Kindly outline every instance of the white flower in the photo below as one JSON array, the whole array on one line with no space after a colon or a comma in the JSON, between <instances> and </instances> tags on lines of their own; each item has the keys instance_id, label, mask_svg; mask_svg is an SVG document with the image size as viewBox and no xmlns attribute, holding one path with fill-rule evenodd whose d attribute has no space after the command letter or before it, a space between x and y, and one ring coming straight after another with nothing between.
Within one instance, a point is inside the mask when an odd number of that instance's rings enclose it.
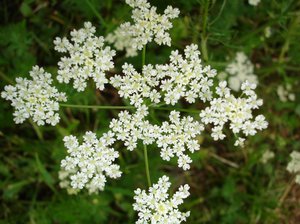
<instances>
[{"instance_id":1,"label":"white flower","mask_svg":"<svg viewBox=\"0 0 300 224\"><path fill-rule=\"evenodd\" d=\"M233 62L230 63L226 68L226 72L230 75L228 79L229 87L234 90L237 91L239 90L242 83L247 80L252 83L257 84L258 82L257 77L254 73L254 66L251 62L243 52L238 52Z\"/></svg>"},{"instance_id":2,"label":"white flower","mask_svg":"<svg viewBox=\"0 0 300 224\"><path fill-rule=\"evenodd\" d=\"M292 88L292 86L288 84L286 84L285 87L283 85L279 85L277 88L277 93L279 97L280 101L284 102L291 101L295 101L295 94L291 92Z\"/></svg>"},{"instance_id":3,"label":"white flower","mask_svg":"<svg viewBox=\"0 0 300 224\"><path fill-rule=\"evenodd\" d=\"M290 173L294 173L298 174L296 176L296 183L300 184L300 153L296 151L293 151L290 155L290 156L292 159L288 164L287 169Z\"/></svg>"},{"instance_id":4,"label":"white flower","mask_svg":"<svg viewBox=\"0 0 300 224\"><path fill-rule=\"evenodd\" d=\"M212 93L210 89L213 85L213 79L216 75L216 71L209 66L203 66L200 57L200 53L197 45L192 44L186 47L184 51L184 56L179 54L177 50L171 52L170 60L170 64L158 65L154 66L150 65L145 65L141 74L136 71L132 65L125 63L123 66L123 76L117 75L111 78L111 84L115 87L119 89L119 96L130 99L130 103L138 108L145 100L149 100L153 103L157 104L163 100L167 104L175 105L183 97L188 103L194 103L199 98L204 102L212 100Z\"/></svg>"},{"instance_id":5,"label":"white flower","mask_svg":"<svg viewBox=\"0 0 300 224\"><path fill-rule=\"evenodd\" d=\"M158 224L179 224L186 221L188 216L189 218L190 212L180 212L178 207L183 203L183 199L187 198L190 195L189 190L190 187L187 184L179 187L178 191L171 198L168 192L171 185L167 176L162 176L164 177L159 178L158 183L149 188L148 193L144 190L139 189L135 190L135 194L134 198L135 202L133 205L134 210L138 212L138 219L135 224L143 224L147 223Z\"/></svg>"},{"instance_id":6,"label":"white flower","mask_svg":"<svg viewBox=\"0 0 300 224\"><path fill-rule=\"evenodd\" d=\"M267 150L263 153L261 160L260 160L263 164L267 163L270 159L274 158L275 155L273 151Z\"/></svg>"},{"instance_id":7,"label":"white flower","mask_svg":"<svg viewBox=\"0 0 300 224\"><path fill-rule=\"evenodd\" d=\"M156 139L157 144L161 149L161 156L163 160L169 161L173 157L178 157L178 166L186 170L190 169L190 164L192 161L190 157L186 155L186 151L194 152L200 149L200 146L196 140L196 136L200 134L204 130L204 126L189 116L180 119L180 112L172 111L169 116L170 123L166 121L162 123L161 127L159 127L159 134L157 140Z\"/></svg>"},{"instance_id":8,"label":"white flower","mask_svg":"<svg viewBox=\"0 0 300 224\"><path fill-rule=\"evenodd\" d=\"M83 137L84 142L80 145L76 137L72 136L73 135L64 137L65 146L69 155L61 161L61 167L60 176L61 182L60 186L69 190L71 190L71 193L76 193L85 187L91 194L103 190L106 182L106 177L117 178L121 176L120 166L112 163L120 156L111 146L115 142L114 133L110 131L102 135L101 139L97 139L96 134L87 131Z\"/></svg>"},{"instance_id":9,"label":"white flower","mask_svg":"<svg viewBox=\"0 0 300 224\"><path fill-rule=\"evenodd\" d=\"M90 22L84 22L84 28L77 30L73 30L71 33L71 41L64 37L63 39L58 37L54 40L55 48L58 52L67 53L69 54L69 57L62 57L58 64L59 68L57 78L59 82L69 83L72 78L74 80L73 87L78 91L82 91L86 88L87 84L87 79L91 78L95 81L97 89L103 90L106 83L108 83L108 80L105 75L105 72L113 68L114 65L112 60L115 55L115 51L110 49L110 47L104 47L104 38L95 36L95 27L92 26Z\"/></svg>"},{"instance_id":10,"label":"white flower","mask_svg":"<svg viewBox=\"0 0 300 224\"><path fill-rule=\"evenodd\" d=\"M178 17L180 11L176 8L169 6L164 10L164 14L158 14L156 11L156 7L150 5L147 0L126 0L126 2L129 6L133 8L132 15L133 23L128 22L124 23L119 27L112 33L107 36L107 41L114 44L117 50L126 50L128 56L134 56L137 54L137 50L141 50L146 44L154 40L157 44L162 45L171 45L171 39L169 34L167 31L172 28L172 24L170 20Z\"/></svg>"},{"instance_id":11,"label":"white flower","mask_svg":"<svg viewBox=\"0 0 300 224\"><path fill-rule=\"evenodd\" d=\"M260 0L248 0L249 4L255 6L257 6L260 2Z\"/></svg>"},{"instance_id":12,"label":"white flower","mask_svg":"<svg viewBox=\"0 0 300 224\"><path fill-rule=\"evenodd\" d=\"M237 134L242 133L247 136L256 134L257 130L262 130L266 128L268 124L265 120L265 116L261 115L254 117L251 111L260 107L263 103L261 99L257 99L257 96L254 91L257 85L252 84L247 81L242 84L242 88L243 94L247 97L236 97L230 93L226 86L226 81L222 81L216 89L216 93L219 97L214 98L210 103L210 107L205 108L200 114L201 120L204 124L213 124L212 132L212 136L214 140L226 138L222 131L223 128L226 123L229 122L229 126L233 133ZM235 145L242 145L245 139L241 138L235 142Z\"/></svg>"},{"instance_id":13,"label":"white flower","mask_svg":"<svg viewBox=\"0 0 300 224\"><path fill-rule=\"evenodd\" d=\"M240 137L235 141L234 146L237 146L244 147L244 145L245 139Z\"/></svg>"},{"instance_id":14,"label":"white flower","mask_svg":"<svg viewBox=\"0 0 300 224\"><path fill-rule=\"evenodd\" d=\"M1 94L2 98L11 101L11 105L15 108L15 112L13 114L15 123L18 124L23 123L26 119L31 118L39 125L50 124L54 126L58 123L60 118L57 112L59 109L59 102L66 101L66 97L65 93L59 92L52 84L53 80L50 73L45 72L43 68L39 68L38 66L34 66L30 72L31 80L24 78L20 77L16 79L16 86L9 85L5 86L4 90Z\"/></svg>"}]
</instances>

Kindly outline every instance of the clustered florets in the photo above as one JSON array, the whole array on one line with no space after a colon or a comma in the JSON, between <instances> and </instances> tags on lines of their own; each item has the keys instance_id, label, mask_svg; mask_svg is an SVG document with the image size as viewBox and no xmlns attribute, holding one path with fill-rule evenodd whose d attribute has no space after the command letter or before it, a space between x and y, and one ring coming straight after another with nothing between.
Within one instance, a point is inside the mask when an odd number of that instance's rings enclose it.
<instances>
[{"instance_id":1,"label":"clustered florets","mask_svg":"<svg viewBox=\"0 0 300 224\"><path fill-rule=\"evenodd\" d=\"M96 30L89 21L84 23L84 28L77 30L73 30L71 33L71 42L65 37L61 39L58 37L54 40L55 48L58 52L68 53L70 57L62 57L60 62L58 63L59 69L57 78L59 82L69 83L71 78L74 80L73 87L78 91L82 91L87 87L87 78L92 78L96 84L97 89L103 90L105 84L109 82L104 73L114 67L114 65L112 60L115 55L115 51L108 46L104 47L104 38L95 36Z\"/></svg>"},{"instance_id":2,"label":"clustered florets","mask_svg":"<svg viewBox=\"0 0 300 224\"><path fill-rule=\"evenodd\" d=\"M194 103L199 98L204 102L212 100L212 93L211 88L213 84L213 79L216 75L216 71L209 66L202 67L199 50L197 45L193 44L186 47L184 51L184 57L176 51L172 51L169 64L152 66L153 65L145 65L141 74L136 71L132 65L126 63L123 67L124 76L118 75L111 78L111 83L114 87L119 88L119 96L130 99L130 103L138 107L147 99L156 104L164 100L164 103L174 105L183 97L188 103Z\"/></svg>"},{"instance_id":3,"label":"clustered florets","mask_svg":"<svg viewBox=\"0 0 300 224\"><path fill-rule=\"evenodd\" d=\"M295 182L299 184L300 184L300 152L294 151L290 154L290 156L292 159L288 164L287 169L290 173L294 173L297 174L296 177Z\"/></svg>"},{"instance_id":4,"label":"clustered florets","mask_svg":"<svg viewBox=\"0 0 300 224\"><path fill-rule=\"evenodd\" d=\"M133 205L134 210L138 212L138 219L137 224L143 224L147 223L158 224L179 224L184 221L186 221L186 218L190 216L190 212L179 212L178 206L182 204L184 199L190 195L189 191L189 187L187 184L179 187L178 191L170 198L168 191L171 185L167 176L162 176L164 177L159 178L158 183L149 188L149 194L144 190L139 189L135 190L135 194L134 198L135 202Z\"/></svg>"},{"instance_id":5,"label":"clustered florets","mask_svg":"<svg viewBox=\"0 0 300 224\"><path fill-rule=\"evenodd\" d=\"M216 90L217 97L213 99L210 103L210 107L205 108L200 114L201 119L204 124L213 124L212 132L212 136L214 140L223 140L226 136L222 131L226 123L229 122L229 127L235 135L241 133L246 136L251 135L256 135L257 130L261 130L267 128L268 123L265 121L265 117L263 115L259 115L254 118L251 110L258 109L262 105L263 101L257 98L257 96L254 91L256 84L251 84L247 81L242 84L241 88L242 92L245 97L240 97L236 98L235 96L231 94L226 81L221 81L219 85ZM242 145L244 140L243 138L239 138L234 145Z\"/></svg>"},{"instance_id":6,"label":"clustered florets","mask_svg":"<svg viewBox=\"0 0 300 224\"><path fill-rule=\"evenodd\" d=\"M229 64L228 65L225 70L226 71L225 76L227 76L226 72L227 73L229 74L228 81L229 87L237 92L240 88L242 83L246 81L249 81L250 83L257 84L258 82L257 77L254 73L254 66L247 56L244 52L237 52L234 60Z\"/></svg>"},{"instance_id":7,"label":"clustered florets","mask_svg":"<svg viewBox=\"0 0 300 224\"><path fill-rule=\"evenodd\" d=\"M52 84L53 80L50 73L45 72L43 68L39 68L38 66L34 66L30 72L31 80L24 78L16 78L16 86L9 85L5 86L4 90L1 94L2 98L11 101L11 105L15 108L15 112L13 114L15 123L18 124L23 123L26 119L30 118L39 125L50 124L54 126L59 122L60 118L57 112L59 109L59 102L66 101L66 97L65 93L58 92L58 91Z\"/></svg>"},{"instance_id":8,"label":"clustered florets","mask_svg":"<svg viewBox=\"0 0 300 224\"><path fill-rule=\"evenodd\" d=\"M172 28L172 24L170 20L178 17L180 11L176 8L169 6L165 9L164 14L158 14L156 11L156 7L150 5L147 0L126 0L126 2L129 6L133 8L132 14L133 24L129 22L124 23L111 34L106 38L110 43L114 43L117 50L127 50L127 56L133 56L137 55L137 50L141 50L146 44L154 40L157 44L162 45L171 45L171 39L169 34L167 31Z\"/></svg>"},{"instance_id":9,"label":"clustered florets","mask_svg":"<svg viewBox=\"0 0 300 224\"><path fill-rule=\"evenodd\" d=\"M106 177L117 178L121 176L121 173L119 165L113 164L114 160L119 157L119 153L111 147L115 141L114 134L110 131L104 134L100 139L97 139L96 134L87 131L83 137L84 141L80 146L76 137L72 136L67 136L63 139L69 155L61 161L61 165L62 171L60 171L61 187L69 189L69 191L75 193L84 188L87 188L90 193L98 192L103 190L106 182Z\"/></svg>"}]
</instances>

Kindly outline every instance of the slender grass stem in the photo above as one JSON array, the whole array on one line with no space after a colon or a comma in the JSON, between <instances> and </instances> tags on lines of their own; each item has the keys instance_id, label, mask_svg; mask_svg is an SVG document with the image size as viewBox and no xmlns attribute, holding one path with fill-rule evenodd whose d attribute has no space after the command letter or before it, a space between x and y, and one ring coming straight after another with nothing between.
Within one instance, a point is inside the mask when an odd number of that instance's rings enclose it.
<instances>
[{"instance_id":1,"label":"slender grass stem","mask_svg":"<svg viewBox=\"0 0 300 224\"><path fill-rule=\"evenodd\" d=\"M31 124L33 128L36 133L36 134L38 137L40 141L44 141L43 133L42 132L39 126L30 119L29 118L30 124Z\"/></svg>"},{"instance_id":2,"label":"slender grass stem","mask_svg":"<svg viewBox=\"0 0 300 224\"><path fill-rule=\"evenodd\" d=\"M144 151L145 167L146 173L148 185L150 187L152 186L151 181L149 166L148 156L147 147L144 143Z\"/></svg>"},{"instance_id":3,"label":"slender grass stem","mask_svg":"<svg viewBox=\"0 0 300 224\"><path fill-rule=\"evenodd\" d=\"M207 42L207 34L208 16L208 12L210 0L205 0L204 7L203 5L202 12L202 16L203 16L202 20L202 24L201 41L201 48L204 61L208 61L208 57Z\"/></svg>"}]
</instances>

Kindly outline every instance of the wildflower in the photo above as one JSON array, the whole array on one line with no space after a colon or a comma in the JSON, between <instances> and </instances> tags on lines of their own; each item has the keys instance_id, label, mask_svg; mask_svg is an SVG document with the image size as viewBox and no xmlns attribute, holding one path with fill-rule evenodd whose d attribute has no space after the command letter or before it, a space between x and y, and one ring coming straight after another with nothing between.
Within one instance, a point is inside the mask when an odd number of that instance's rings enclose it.
<instances>
[{"instance_id":1,"label":"wildflower","mask_svg":"<svg viewBox=\"0 0 300 224\"><path fill-rule=\"evenodd\" d=\"M247 81L242 84L241 88L243 93L246 97L236 97L230 93L230 90L226 87L227 85L226 81L222 81L216 89L216 93L219 97L214 98L210 103L210 107L205 108L200 114L201 120L204 124L213 124L212 133L213 140L224 139L225 135L222 131L225 124L229 122L229 126L233 133L236 134L242 133L246 136L251 135L255 135L258 130L262 130L266 128L268 124L265 120L265 118L263 115L259 115L254 118L252 110L256 109L263 104L262 99L257 99L257 96L254 91L257 85L252 84ZM234 145L242 145L245 139L239 139Z\"/></svg>"},{"instance_id":2,"label":"wildflower","mask_svg":"<svg viewBox=\"0 0 300 224\"><path fill-rule=\"evenodd\" d=\"M271 150L266 150L263 154L261 160L261 161L263 164L267 163L270 159L274 158L275 155L274 152L270 151Z\"/></svg>"},{"instance_id":3,"label":"wildflower","mask_svg":"<svg viewBox=\"0 0 300 224\"><path fill-rule=\"evenodd\" d=\"M106 182L106 177L117 178L121 176L121 173L119 165L113 164L114 160L119 157L119 154L111 147L115 141L113 132L109 131L103 135L100 139L97 139L96 134L87 131L83 137L84 142L80 145L76 137L71 135L64 137L64 143L69 155L61 161L61 169L60 176L61 182L60 186L68 189L71 193L76 193L85 187L91 194L103 190Z\"/></svg>"},{"instance_id":4,"label":"wildflower","mask_svg":"<svg viewBox=\"0 0 300 224\"><path fill-rule=\"evenodd\" d=\"M192 161L190 157L184 153L187 151L194 152L200 149L200 146L195 138L204 130L204 126L197 121L195 121L191 116L184 117L180 120L180 112L172 111L169 116L170 123L166 121L162 123L161 127L159 129L160 132L157 139L157 144L161 149L161 156L163 160L169 161L173 157L178 157L178 166L186 170L190 169L190 164Z\"/></svg>"},{"instance_id":5,"label":"wildflower","mask_svg":"<svg viewBox=\"0 0 300 224\"><path fill-rule=\"evenodd\" d=\"M105 75L105 72L113 68L114 65L112 60L115 55L115 51L110 49L110 47L104 47L104 38L95 36L95 29L90 22L84 22L84 28L77 30L73 30L71 33L71 41L64 37L62 39L58 37L54 40L55 50L62 53L68 53L70 57L62 57L58 64L59 68L57 78L59 82L69 83L72 78L74 80L73 87L78 91L82 91L87 87L87 78L91 78L95 81L97 89L103 90L105 84L109 82Z\"/></svg>"},{"instance_id":6,"label":"wildflower","mask_svg":"<svg viewBox=\"0 0 300 224\"><path fill-rule=\"evenodd\" d=\"M295 94L291 92L292 88L293 87L289 84L286 84L285 87L283 85L279 85L277 88L277 93L279 97L280 101L284 102L291 101L295 101Z\"/></svg>"},{"instance_id":7,"label":"wildflower","mask_svg":"<svg viewBox=\"0 0 300 224\"><path fill-rule=\"evenodd\" d=\"M51 85L53 81L50 73L45 72L43 68L39 68L38 66L34 66L30 72L31 80L24 78L16 78L16 86L9 85L5 86L4 90L1 94L2 98L11 101L11 105L15 108L15 112L13 114L15 123L18 124L23 123L26 119L31 118L39 125L50 124L54 126L58 123L60 118L57 112L59 109L59 102L66 101L66 97L65 93L59 92L55 87Z\"/></svg>"},{"instance_id":8,"label":"wildflower","mask_svg":"<svg viewBox=\"0 0 300 224\"><path fill-rule=\"evenodd\" d=\"M240 137L235 141L234 146L237 146L244 147L245 138L242 138Z\"/></svg>"},{"instance_id":9,"label":"wildflower","mask_svg":"<svg viewBox=\"0 0 300 224\"><path fill-rule=\"evenodd\" d=\"M287 169L290 173L294 173L298 174L296 176L296 183L300 184L300 172L299 174L300 170L300 153L296 151L293 151L290 155L290 156L292 159L288 164Z\"/></svg>"},{"instance_id":10,"label":"wildflower","mask_svg":"<svg viewBox=\"0 0 300 224\"><path fill-rule=\"evenodd\" d=\"M254 73L254 66L251 62L243 52L238 52L233 62L230 63L226 68L226 72L230 75L228 79L229 87L237 92L240 88L242 83L247 80L251 83L257 84L258 82L257 77Z\"/></svg>"},{"instance_id":11,"label":"wildflower","mask_svg":"<svg viewBox=\"0 0 300 224\"><path fill-rule=\"evenodd\" d=\"M171 52L170 63L162 65L146 65L144 66L141 74L136 71L133 66L127 63L122 66L124 75L125 76L117 75L111 78L111 84L115 87L119 89L118 93L122 97L130 99L130 103L138 108L146 99L157 105L159 103L163 100L167 104L175 105L183 97L188 103L194 103L199 98L204 102L212 100L212 91L210 90L213 84L213 79L216 75L216 71L209 66L202 66L199 49L197 45L192 44L186 47L184 51L184 56L180 54L177 50Z\"/></svg>"},{"instance_id":12,"label":"wildflower","mask_svg":"<svg viewBox=\"0 0 300 224\"><path fill-rule=\"evenodd\" d=\"M168 191L171 185L167 176L162 176L158 181L158 183L149 188L148 194L145 190L138 189L135 190L135 194L134 198L135 202L133 205L134 210L138 212L138 221L135 222L138 224L150 223L154 223L161 224L159 223L170 224L179 224L186 221L186 218L190 216L190 212L179 212L178 206L182 204L184 199L190 195L189 190L190 187L187 184L179 187L178 191L170 198Z\"/></svg>"},{"instance_id":13,"label":"wildflower","mask_svg":"<svg viewBox=\"0 0 300 224\"><path fill-rule=\"evenodd\" d=\"M178 17L180 11L176 8L169 6L165 9L163 14L158 14L156 11L156 7L150 5L147 0L126 0L126 2L129 6L133 8L132 15L133 23L128 22L124 23L111 34L107 38L108 42L115 43L116 49L121 50L126 49L127 53L127 56L132 56L136 55L136 51L134 49L140 50L148 43L154 40L157 44L162 45L166 45L171 46L171 39L169 34L167 31L172 28L172 24L170 20Z\"/></svg>"},{"instance_id":14,"label":"wildflower","mask_svg":"<svg viewBox=\"0 0 300 224\"><path fill-rule=\"evenodd\" d=\"M253 6L257 6L260 2L260 0L248 0L248 3Z\"/></svg>"}]
</instances>

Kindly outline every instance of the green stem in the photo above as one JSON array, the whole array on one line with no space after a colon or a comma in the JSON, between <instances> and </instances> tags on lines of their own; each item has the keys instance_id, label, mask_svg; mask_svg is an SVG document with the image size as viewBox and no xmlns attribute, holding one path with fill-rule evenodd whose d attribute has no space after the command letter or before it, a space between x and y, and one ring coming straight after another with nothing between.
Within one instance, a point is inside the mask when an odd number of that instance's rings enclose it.
<instances>
[{"instance_id":1,"label":"green stem","mask_svg":"<svg viewBox=\"0 0 300 224\"><path fill-rule=\"evenodd\" d=\"M98 11L99 10L95 9L94 5L88 0L86 0L87 5L88 5L93 12L96 17L100 20L102 26L103 25L105 27L107 27L107 25L105 21L101 15Z\"/></svg>"},{"instance_id":2,"label":"green stem","mask_svg":"<svg viewBox=\"0 0 300 224\"><path fill-rule=\"evenodd\" d=\"M142 55L142 68L145 64L146 56L146 44L143 48Z\"/></svg>"},{"instance_id":3,"label":"green stem","mask_svg":"<svg viewBox=\"0 0 300 224\"><path fill-rule=\"evenodd\" d=\"M32 126L36 133L36 134L38 137L40 141L44 141L43 133L42 132L37 124L35 123L30 119L29 120Z\"/></svg>"},{"instance_id":4,"label":"green stem","mask_svg":"<svg viewBox=\"0 0 300 224\"><path fill-rule=\"evenodd\" d=\"M60 106L65 107L75 108L92 109L101 109L108 110L112 109L110 110L116 109L114 110L130 109L135 109L135 107L133 106L114 106L98 105L81 105L65 104L61 104L63 103L59 104Z\"/></svg>"},{"instance_id":5,"label":"green stem","mask_svg":"<svg viewBox=\"0 0 300 224\"><path fill-rule=\"evenodd\" d=\"M148 156L147 147L144 143L144 153L145 167L147 179L148 185L150 187L152 186L151 181L149 167Z\"/></svg>"},{"instance_id":6,"label":"green stem","mask_svg":"<svg viewBox=\"0 0 300 224\"><path fill-rule=\"evenodd\" d=\"M201 48L204 61L208 61L207 41L207 26L208 16L209 2L210 2L209 0L205 0L205 3L202 12L202 17L203 15L202 21L202 25L201 42Z\"/></svg>"}]
</instances>

